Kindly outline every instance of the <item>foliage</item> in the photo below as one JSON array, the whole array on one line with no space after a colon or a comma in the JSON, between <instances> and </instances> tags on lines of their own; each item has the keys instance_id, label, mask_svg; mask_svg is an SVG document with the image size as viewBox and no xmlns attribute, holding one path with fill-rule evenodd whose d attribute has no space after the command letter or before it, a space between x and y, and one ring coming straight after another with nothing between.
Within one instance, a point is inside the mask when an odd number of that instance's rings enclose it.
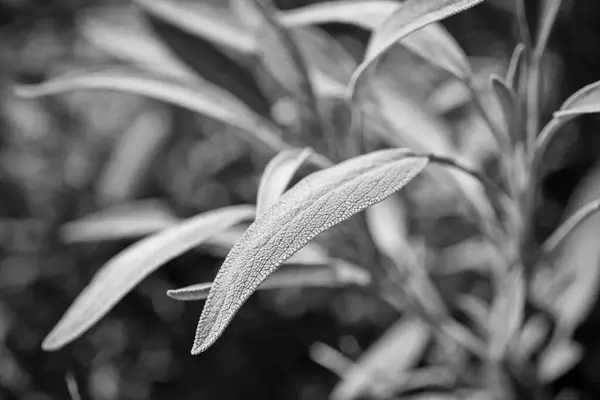
<instances>
[{"instance_id":1,"label":"foliage","mask_svg":"<svg viewBox=\"0 0 600 400\"><path fill-rule=\"evenodd\" d=\"M538 33L530 35L521 1L517 1L521 40L504 75L480 73L440 21L477 5L483 0L368 1L327 2L292 11L278 11L270 2L231 0L229 5L168 0L138 0L135 7L91 13L82 25L91 39L114 55L119 65L81 69L37 85L20 85L17 93L27 97L56 96L75 91L109 89L150 97L200 114L265 152L275 153L261 177L255 208L251 205L228 206L181 221L162 210L111 209L65 226L62 231L73 240L102 240L149 235L105 263L43 343L44 350L57 350L83 334L149 273L186 251L211 241L228 253L214 281L167 292L174 300L205 300L191 354L203 353L217 341L247 299L257 290L303 286L341 287L364 291L396 308L402 317L356 362L335 369L343 377L331 396L336 399L426 395L448 398L549 398L548 385L577 363L582 352L571 336L589 311L598 289L595 264L580 254L598 256L591 233L597 224L598 196L594 183L582 186L579 199L571 207L571 216L543 243L538 243L533 226L540 195L539 185L547 148L566 123L582 115L599 112L598 83L585 87L566 100L547 125L539 130L542 59L561 2L544 1ZM439 205L464 219L476 232L468 239L482 255L481 263L452 262L426 242L422 231L410 228L404 217L429 212ZM206 42L218 47L249 79L250 94L232 93L218 76L205 77L189 53ZM444 121L431 112L440 96L426 96L426 89L408 94L405 84L423 88L443 85L452 89L451 110L469 104L467 118L479 120L470 137L453 139ZM373 31L362 61L357 64L340 43L318 27L325 23L344 23ZM353 228L341 233L360 236L358 254L335 254L327 231L335 232L338 225ZM474 271L490 291L460 290L445 291L447 280ZM115 34L114 18L125 18L129 23L116 25L131 44L105 38ZM485 146L465 152L464 141L487 134ZM320 142L341 139L335 152L318 148ZM286 191L303 166L314 170ZM430 187L436 198L426 204L421 187ZM346 111L342 128L331 109ZM175 32L188 46L173 46ZM250 97L266 103L267 110L246 99ZM431 253L442 261L430 265ZM240 223L248 219L255 221L247 228ZM402 62L415 63L403 71Z\"/></svg>"}]
</instances>

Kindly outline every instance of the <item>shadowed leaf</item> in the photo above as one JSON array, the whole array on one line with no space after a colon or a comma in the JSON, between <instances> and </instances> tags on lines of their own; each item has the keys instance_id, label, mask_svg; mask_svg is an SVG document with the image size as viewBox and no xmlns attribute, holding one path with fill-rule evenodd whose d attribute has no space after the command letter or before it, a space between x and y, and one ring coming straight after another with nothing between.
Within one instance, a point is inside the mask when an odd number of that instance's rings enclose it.
<instances>
[{"instance_id":1,"label":"shadowed leaf","mask_svg":"<svg viewBox=\"0 0 600 400\"><path fill-rule=\"evenodd\" d=\"M257 290L277 289L303 287L340 287L352 285L358 285L363 286L369 284L370 280L369 274L364 270L360 268L341 260L330 260L330 265L295 265L289 264L283 266L263 281ZM167 295L175 300L186 301L190 301L205 300L208 296L212 283L208 282L193 285L179 289L171 290L167 291Z\"/></svg>"},{"instance_id":2,"label":"shadowed leaf","mask_svg":"<svg viewBox=\"0 0 600 400\"><path fill-rule=\"evenodd\" d=\"M515 128L516 108L516 94L501 78L496 75L492 75L490 78L490 85L500 105L502 111L506 135L511 137L513 143L517 142L519 138L517 137L518 133Z\"/></svg>"},{"instance_id":3,"label":"shadowed leaf","mask_svg":"<svg viewBox=\"0 0 600 400\"><path fill-rule=\"evenodd\" d=\"M240 222L254 218L255 214L254 207L244 205L227 207L198 215L140 241L113 257L98 271L90 283L76 299L58 323L43 341L42 346L43 350L57 350L79 337L90 328L143 279L165 263L198 245L207 238Z\"/></svg>"},{"instance_id":4,"label":"shadowed leaf","mask_svg":"<svg viewBox=\"0 0 600 400\"><path fill-rule=\"evenodd\" d=\"M468 76L470 72L463 53L452 37L448 35L442 27L435 25L423 31L422 28L481 3L483 0L414 0L403 3L373 34L369 42L364 61L358 68L354 75L349 87L349 92L352 96L359 84L358 80L365 76L365 71L369 68L374 69L376 63L383 54L404 39L403 45L437 65L460 77Z\"/></svg>"},{"instance_id":5,"label":"shadowed leaf","mask_svg":"<svg viewBox=\"0 0 600 400\"><path fill-rule=\"evenodd\" d=\"M404 317L393 325L360 357L356 364L350 366L343 376L341 381L334 389L331 399L340 400L351 400L379 395L389 396L393 394L392 388L401 386L400 381L406 380L408 370L415 366L422 354L430 338L430 331L428 325L416 317Z\"/></svg>"},{"instance_id":6,"label":"shadowed leaf","mask_svg":"<svg viewBox=\"0 0 600 400\"><path fill-rule=\"evenodd\" d=\"M204 351L218 339L238 310L259 285L285 261L319 234L370 206L382 200L403 187L422 171L427 164L427 158L407 157L405 149L393 149L366 154L309 175L288 191L264 214L258 217L228 255L217 275L200 318L193 347L192 354L198 354Z\"/></svg>"},{"instance_id":7,"label":"shadowed leaf","mask_svg":"<svg viewBox=\"0 0 600 400\"><path fill-rule=\"evenodd\" d=\"M262 175L259 185L257 197L257 215L261 215L276 202L288 186L297 171L308 158L312 151L309 147L303 150L287 150L280 153L273 158L267 165Z\"/></svg>"}]
</instances>

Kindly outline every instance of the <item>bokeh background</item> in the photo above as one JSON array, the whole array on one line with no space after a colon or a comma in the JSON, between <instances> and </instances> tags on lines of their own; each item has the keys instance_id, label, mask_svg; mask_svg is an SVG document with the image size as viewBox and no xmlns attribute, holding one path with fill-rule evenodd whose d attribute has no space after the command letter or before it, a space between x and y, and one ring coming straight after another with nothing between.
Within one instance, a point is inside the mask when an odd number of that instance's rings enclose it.
<instances>
[{"instance_id":1,"label":"bokeh background","mask_svg":"<svg viewBox=\"0 0 600 400\"><path fill-rule=\"evenodd\" d=\"M226 333L212 349L198 357L188 354L202 303L178 303L165 296L165 290L212 279L223 258L208 251L194 251L177 258L142 283L90 332L62 351L45 354L40 348L41 341L97 270L111 256L131 243L126 241L66 245L59 234L62 224L108 205L134 199L161 199L182 217L225 205L253 202L260 173L270 155L258 152L229 130L180 109L130 95L97 92L30 100L15 97L13 86L19 82L38 82L74 65L104 63L111 57L88 41L77 27L78 14L86 8L125 0L0 0L0 399L48 400L70 398L67 381L77 381L82 399L326 399L338 378L311 358L311 346L318 341L338 349L353 360L394 321L396 314L371 298L344 290L290 290L257 294L244 306ZM545 65L549 77L545 83L544 118L573 91L600 78L600 3L595 0L564 1ZM538 232L541 239L555 227L577 183L597 161L600 151L599 120L588 116L569 126L571 132L554 145L544 181L544 203L539 212ZM502 71L518 37L508 0L491 0L444 23L469 54ZM266 115L270 106L255 89L253 80L215 48L208 44L187 55L206 77L223 86ZM575 337L586 347L584 360L557 383L557 387L573 386L590 399L600 396L600 348L595 339L600 332L599 313L595 309ZM366 32L341 26L324 26L357 58L362 56L368 36ZM278 0L277 5L283 9L306 5L309 0ZM451 227L431 233L442 243L457 233ZM359 232L338 243L342 251L351 251ZM537 0L527 0L530 23L536 24ZM335 155L337 142L310 143Z\"/></svg>"}]
</instances>

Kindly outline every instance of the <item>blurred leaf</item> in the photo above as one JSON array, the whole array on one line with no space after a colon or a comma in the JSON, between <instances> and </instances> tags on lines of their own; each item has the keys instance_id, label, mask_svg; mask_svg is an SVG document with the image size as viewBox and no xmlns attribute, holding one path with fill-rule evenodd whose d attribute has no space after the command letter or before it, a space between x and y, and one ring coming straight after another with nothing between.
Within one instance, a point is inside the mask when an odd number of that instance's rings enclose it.
<instances>
[{"instance_id":1,"label":"blurred leaf","mask_svg":"<svg viewBox=\"0 0 600 400\"><path fill-rule=\"evenodd\" d=\"M359 84L358 81L362 76L366 76L365 71L370 67L374 69L376 63L382 55L402 40L402 44L434 64L461 78L465 77L470 75L470 69L462 51L451 36L440 26L434 25L428 29L422 28L481 3L482 0L422 0L405 3L388 18L373 34L369 42L364 61L357 69L349 86L349 90L352 95Z\"/></svg>"},{"instance_id":2,"label":"blurred leaf","mask_svg":"<svg viewBox=\"0 0 600 400\"><path fill-rule=\"evenodd\" d=\"M375 396L383 396L387 397L394 394L394 389L401 386L401 382L407 379L407 371L417 364L430 338L431 333L427 324L415 317L403 317L395 323L360 357L358 361L345 372L341 382L335 387L331 397L336 400L350 400Z\"/></svg>"},{"instance_id":3,"label":"blurred leaf","mask_svg":"<svg viewBox=\"0 0 600 400\"><path fill-rule=\"evenodd\" d=\"M229 93L205 81L197 80L186 82L181 82L144 72L123 68L108 68L101 71L88 71L76 72L60 76L38 85L25 85L17 88L18 94L25 97L37 97L58 94L71 91L99 89L120 91L141 95L168 102L201 114L251 133L259 140L270 148L279 151L289 147L280 138L280 131L267 120L262 118L249 109L241 102Z\"/></svg>"},{"instance_id":4,"label":"blurred leaf","mask_svg":"<svg viewBox=\"0 0 600 400\"><path fill-rule=\"evenodd\" d=\"M542 0L541 2L540 21L539 28L536 39L535 52L541 55L545 51L549 37L562 2L562 0Z\"/></svg>"},{"instance_id":5,"label":"blurred leaf","mask_svg":"<svg viewBox=\"0 0 600 400\"><path fill-rule=\"evenodd\" d=\"M119 59L131 63L155 73L166 75L180 79L191 79L194 74L187 66L183 64L151 33L141 15L134 7L126 6L105 6L92 9L80 15L78 22L79 29L84 37L93 44Z\"/></svg>"},{"instance_id":6,"label":"blurred leaf","mask_svg":"<svg viewBox=\"0 0 600 400\"><path fill-rule=\"evenodd\" d=\"M313 151L309 148L302 150L286 150L276 155L267 165L261 177L258 190L257 199L257 215L261 215L276 202L286 189L292 180L297 171L310 155Z\"/></svg>"},{"instance_id":7,"label":"blurred leaf","mask_svg":"<svg viewBox=\"0 0 600 400\"><path fill-rule=\"evenodd\" d=\"M485 337L489 335L489 308L485 302L473 295L467 294L463 294L457 299L456 304L467 316L475 324L475 330Z\"/></svg>"},{"instance_id":8,"label":"blurred leaf","mask_svg":"<svg viewBox=\"0 0 600 400\"><path fill-rule=\"evenodd\" d=\"M151 14L158 18L170 23L182 30L222 47L242 53L254 53L256 49L255 37L246 29L242 27L227 7L217 7L209 2L197 1L157 0L134 0L138 5Z\"/></svg>"},{"instance_id":9,"label":"blurred leaf","mask_svg":"<svg viewBox=\"0 0 600 400\"><path fill-rule=\"evenodd\" d=\"M63 241L67 243L128 239L144 236L171 227L180 221L165 203L159 200L138 200L112 206L63 225L60 233Z\"/></svg>"},{"instance_id":10,"label":"blurred leaf","mask_svg":"<svg viewBox=\"0 0 600 400\"><path fill-rule=\"evenodd\" d=\"M377 28L395 11L401 6L397 1L387 0L340 0L313 4L287 11L282 11L278 13L278 18L285 26L300 26L317 24L340 23L355 25L364 29L373 30Z\"/></svg>"},{"instance_id":11,"label":"blurred leaf","mask_svg":"<svg viewBox=\"0 0 600 400\"><path fill-rule=\"evenodd\" d=\"M525 0L515 0L516 6L516 12L519 31L521 42L527 45L531 48L531 36L527 19L525 3Z\"/></svg>"},{"instance_id":12,"label":"blurred leaf","mask_svg":"<svg viewBox=\"0 0 600 400\"><path fill-rule=\"evenodd\" d=\"M553 280L560 279L568 270L574 274L573 279L568 286L548 300L556 317L560 336L567 339L587 316L596 302L600 276L600 249L597 242L597 234L600 229L600 217L597 213L582 221L565 237L556 245L557 249L553 253L553 257L547 260L553 265ZM569 217L586 204L600 198L600 165L596 165L586 175L575 190L565 212L565 216Z\"/></svg>"},{"instance_id":13,"label":"blurred leaf","mask_svg":"<svg viewBox=\"0 0 600 400\"><path fill-rule=\"evenodd\" d=\"M255 35L262 24L263 20L263 15L257 8L253 0L229 0L229 8L238 21L249 30L252 35Z\"/></svg>"},{"instance_id":14,"label":"blurred leaf","mask_svg":"<svg viewBox=\"0 0 600 400\"><path fill-rule=\"evenodd\" d=\"M500 284L490 311L488 331L490 335L489 342L489 357L493 360L498 361L505 356L507 350L510 343L518 332L522 324L524 311L526 292L525 282L523 276L522 269L515 267L504 278Z\"/></svg>"},{"instance_id":15,"label":"blurred leaf","mask_svg":"<svg viewBox=\"0 0 600 400\"><path fill-rule=\"evenodd\" d=\"M96 182L96 195L100 204L115 203L131 200L141 189L157 155L171 133L171 114L165 109L150 109L140 113L129 127L119 138L114 145L108 161L103 167L101 174Z\"/></svg>"},{"instance_id":16,"label":"blurred leaf","mask_svg":"<svg viewBox=\"0 0 600 400\"><path fill-rule=\"evenodd\" d=\"M380 151L353 158L329 168L311 174L281 196L280 200L254 222L226 258L216 278L200 318L193 347L192 354L198 354L204 351L218 339L237 311L263 280L276 270L278 266L319 234L370 206L382 200L403 187L422 171L427 164L427 158L407 157L405 148Z\"/></svg>"},{"instance_id":17,"label":"blurred leaf","mask_svg":"<svg viewBox=\"0 0 600 400\"><path fill-rule=\"evenodd\" d=\"M323 343L316 342L309 349L310 356L313 361L339 376L341 376L352 366L353 362L345 357L345 356L335 349Z\"/></svg>"},{"instance_id":18,"label":"blurred leaf","mask_svg":"<svg viewBox=\"0 0 600 400\"><path fill-rule=\"evenodd\" d=\"M573 94L564 102L558 111L554 112L554 118L576 117L580 115L600 112L600 80L584 87Z\"/></svg>"},{"instance_id":19,"label":"blurred leaf","mask_svg":"<svg viewBox=\"0 0 600 400\"><path fill-rule=\"evenodd\" d=\"M511 356L517 363L526 363L534 353L539 349L550 332L551 327L547 317L540 313L532 315L529 319L527 319L524 323L517 341L512 349Z\"/></svg>"},{"instance_id":20,"label":"blurred leaf","mask_svg":"<svg viewBox=\"0 0 600 400\"><path fill-rule=\"evenodd\" d=\"M351 285L356 285L363 286L370 283L370 277L367 271L341 260L330 260L331 264L313 265L285 265L264 280L256 290L262 290L279 289L303 287L343 287ZM180 289L168 290L167 295L175 300L184 301L190 301L205 300L208 296L212 283L208 282L188 286Z\"/></svg>"},{"instance_id":21,"label":"blurred leaf","mask_svg":"<svg viewBox=\"0 0 600 400\"><path fill-rule=\"evenodd\" d=\"M490 85L498 101L502 111L506 135L511 137L512 143L516 143L519 140L515 122L516 116L516 94L506 83L506 82L496 75L492 75L490 78Z\"/></svg>"},{"instance_id":22,"label":"blurred leaf","mask_svg":"<svg viewBox=\"0 0 600 400\"><path fill-rule=\"evenodd\" d=\"M237 60L231 57L212 43L190 33L152 14L147 14L146 19L154 34L182 61L203 79L221 88L234 95L248 107L263 117L270 118L270 102L259 85L255 76L252 71L252 61L246 58L241 57Z\"/></svg>"},{"instance_id":23,"label":"blurred leaf","mask_svg":"<svg viewBox=\"0 0 600 400\"><path fill-rule=\"evenodd\" d=\"M523 65L525 61L525 51L526 47L523 43L519 43L514 49L509 62L509 66L505 78L505 82L509 87L515 91L519 90L521 77L521 72L523 69Z\"/></svg>"},{"instance_id":24,"label":"blurred leaf","mask_svg":"<svg viewBox=\"0 0 600 400\"><path fill-rule=\"evenodd\" d=\"M138 242L112 258L98 271L90 283L80 294L57 324L43 341L42 346L43 350L57 350L76 339L89 329L144 278L168 261L180 255L203 242L207 238L242 221L254 218L255 214L254 207L244 205L227 207L200 214Z\"/></svg>"},{"instance_id":25,"label":"blurred leaf","mask_svg":"<svg viewBox=\"0 0 600 400\"><path fill-rule=\"evenodd\" d=\"M396 262L401 266L404 262L405 252L412 252L408 239L408 229L406 212L402 200L397 196L391 196L386 199L366 209L366 222L374 242L380 251L392 260Z\"/></svg>"},{"instance_id":26,"label":"blurred leaf","mask_svg":"<svg viewBox=\"0 0 600 400\"><path fill-rule=\"evenodd\" d=\"M575 342L566 340L562 340L550 346L547 349L542 355L540 361L539 360L538 378L543 383L551 382L559 378L575 366L579 362L583 355L583 349L581 345Z\"/></svg>"}]
</instances>

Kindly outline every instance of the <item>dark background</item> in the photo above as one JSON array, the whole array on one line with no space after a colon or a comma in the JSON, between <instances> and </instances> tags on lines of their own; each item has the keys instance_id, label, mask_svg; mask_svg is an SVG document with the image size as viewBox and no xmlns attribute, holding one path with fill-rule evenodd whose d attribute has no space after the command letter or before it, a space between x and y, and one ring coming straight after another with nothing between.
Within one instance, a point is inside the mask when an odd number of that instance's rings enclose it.
<instances>
[{"instance_id":1,"label":"dark background","mask_svg":"<svg viewBox=\"0 0 600 400\"><path fill-rule=\"evenodd\" d=\"M121 104L97 97L77 105L45 99L33 103L15 98L10 87L16 82L35 82L53 74L56 63L85 55L72 28L76 12L103 0L0 0L0 216L3 220L0 242L0 399L69 399L64 376L73 373L84 399L325 399L338 378L309 358L309 346L321 341L337 348L343 343L350 358L366 348L394 319L394 314L356 293L317 290L253 296L215 346L197 358L189 354L202 303L179 304L165 297L164 290L211 278L222 260L199 252L183 255L149 278L119 304L97 327L63 351L48 354L40 350L41 341L98 268L112 255L129 244L124 242L93 245L63 246L56 236L59 225L94 209L98 167L109 154L105 138L127 125L129 110L140 106L134 97L125 97ZM138 187L131 189L134 197L163 197L183 216L222 205L253 201L254 183L259 172L253 151L240 146L233 135L218 139L208 126L200 137L190 134L192 115L174 109L172 137ZM552 100L544 105L544 118L573 91L600 78L600 2L593 0L566 1L549 44L559 72L551 83ZM567 139L555 145L560 156L553 160L544 179L545 202L539 213L539 237L544 237L554 227L577 182L599 158L598 119L591 117L578 120ZM469 54L486 55L492 46L509 54L516 41L515 28L510 15L489 4L449 19L447 26ZM595 310L576 336L586 347L584 361L556 385L576 387L590 399L600 397L600 349L594 339L599 334L598 314ZM240 70L224 60L218 51L208 45L202 54L211 61L204 72L248 102L260 113L269 110ZM364 32L332 25L329 32L355 39L359 53L367 38ZM277 5L285 9L306 4L301 0L280 0ZM529 16L534 25L538 2L528 0ZM190 148L200 149L193 159L202 159L199 165L189 163Z\"/></svg>"}]
</instances>

